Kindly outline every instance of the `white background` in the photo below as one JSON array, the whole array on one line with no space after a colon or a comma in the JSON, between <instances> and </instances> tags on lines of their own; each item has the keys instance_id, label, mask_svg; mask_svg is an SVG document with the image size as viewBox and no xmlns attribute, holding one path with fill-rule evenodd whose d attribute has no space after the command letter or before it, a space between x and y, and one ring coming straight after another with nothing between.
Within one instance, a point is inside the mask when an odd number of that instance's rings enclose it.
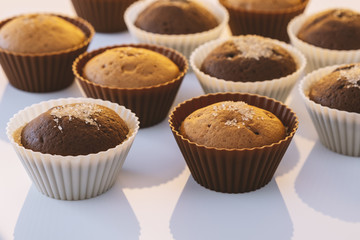
<instances>
[{"instance_id":1,"label":"white background","mask_svg":"<svg viewBox=\"0 0 360 240\"><path fill-rule=\"evenodd\" d=\"M17 239L162 239L186 240L191 239L292 239L296 240L313 239L360 239L360 159L341 155L331 152L320 144L315 130L301 100L296 85L286 103L298 114L300 126L272 181L262 189L247 194L222 194L205 189L196 183L190 175L182 156L174 140L166 120L153 127L140 130L119 177L114 187L103 195L89 200L77 201L62 201L51 199L39 193L31 182L6 137L5 130L7 122L12 115L27 106L45 100L63 97L75 97L82 96L76 84L62 91L46 94L27 93L13 88L0 69L0 240ZM70 0L0 0L0 19L28 12L51 12L75 15ZM116 34L96 34L90 46L90 50L109 45L134 42L128 32ZM356 0L311 0L305 13L309 13L335 6L341 6L360 10L360 2ZM203 93L193 73L189 73L185 78L174 104Z\"/></svg>"}]
</instances>

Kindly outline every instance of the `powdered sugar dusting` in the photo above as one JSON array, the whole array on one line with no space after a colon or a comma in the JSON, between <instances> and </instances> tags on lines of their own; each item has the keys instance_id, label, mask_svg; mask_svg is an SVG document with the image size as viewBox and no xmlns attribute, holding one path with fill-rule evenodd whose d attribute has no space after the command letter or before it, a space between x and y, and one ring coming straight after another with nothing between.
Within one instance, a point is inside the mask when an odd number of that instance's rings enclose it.
<instances>
[{"instance_id":1,"label":"powdered sugar dusting","mask_svg":"<svg viewBox=\"0 0 360 240\"><path fill-rule=\"evenodd\" d=\"M268 40L266 39L255 36L249 36L245 37L235 38L233 41L238 50L240 51L242 56L246 58L253 58L257 60L259 60L260 57L269 58L273 53L272 49L274 48L274 44Z\"/></svg>"},{"instance_id":2,"label":"powdered sugar dusting","mask_svg":"<svg viewBox=\"0 0 360 240\"><path fill-rule=\"evenodd\" d=\"M338 80L346 80L349 84L345 86L346 88L355 87L360 88L360 83L359 85L360 79L360 69L359 65L353 65L355 66L349 69L341 70L339 72L339 76Z\"/></svg>"},{"instance_id":3,"label":"powdered sugar dusting","mask_svg":"<svg viewBox=\"0 0 360 240\"><path fill-rule=\"evenodd\" d=\"M227 120L225 123L226 126L237 126L237 119L235 118L231 120Z\"/></svg>"},{"instance_id":4,"label":"powdered sugar dusting","mask_svg":"<svg viewBox=\"0 0 360 240\"><path fill-rule=\"evenodd\" d=\"M234 118L230 120L227 120L225 123L226 126L237 126L239 129L239 124L245 125L243 121L248 121L254 118L254 116L255 112L253 108L244 102L240 101L235 102L231 101L224 101L217 105L213 106L213 111L215 111L211 114L215 117L218 116L218 112L223 111L234 111L238 113L240 113L239 114L238 118Z\"/></svg>"},{"instance_id":5,"label":"powdered sugar dusting","mask_svg":"<svg viewBox=\"0 0 360 240\"><path fill-rule=\"evenodd\" d=\"M59 120L63 117L68 117L70 122L73 118L77 118L82 120L87 124L93 125L97 127L99 130L99 126L96 121L96 118L91 117L93 115L102 111L102 110L99 106L95 104L83 103L78 103L74 104L70 104L61 106L57 106L55 107L50 110L50 114L55 118L53 119L60 131L62 131L62 127L59 124Z\"/></svg>"}]
</instances>

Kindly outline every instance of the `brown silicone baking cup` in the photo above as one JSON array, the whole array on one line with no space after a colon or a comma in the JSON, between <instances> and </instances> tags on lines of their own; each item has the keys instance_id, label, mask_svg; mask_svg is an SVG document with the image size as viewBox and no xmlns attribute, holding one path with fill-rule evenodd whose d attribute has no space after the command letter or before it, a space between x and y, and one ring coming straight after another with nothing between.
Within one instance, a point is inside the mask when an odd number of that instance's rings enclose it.
<instances>
[{"instance_id":1,"label":"brown silicone baking cup","mask_svg":"<svg viewBox=\"0 0 360 240\"><path fill-rule=\"evenodd\" d=\"M139 117L140 125L142 128L154 125L165 119L174 100L184 77L188 69L188 63L184 56L175 50L161 46L145 44L123 44L99 49L94 51L83 54L76 59L73 65L73 70L74 74L85 94L89 97L107 100L118 103L130 109ZM178 77L165 83L147 87L137 88L124 88L103 86L92 82L84 78L83 73L83 69L86 63L93 57L107 50L116 47L135 47L148 49L159 53L171 59L178 67L180 71Z\"/></svg>"},{"instance_id":2,"label":"brown silicone baking cup","mask_svg":"<svg viewBox=\"0 0 360 240\"><path fill-rule=\"evenodd\" d=\"M258 95L235 93L217 93L205 95L191 99L180 104L173 110L170 116L169 123L174 136L193 177L199 184L209 189L220 192L231 193L240 193L252 191L260 188L266 185L272 178L298 127L298 120L296 114L289 108L280 102L273 99ZM243 101L249 104L269 111L276 115L282 122L287 129L288 133L286 137L280 141L266 146L252 148L234 149L215 148L199 145L183 137L179 132L179 128L184 119L190 114L196 110L220 101Z\"/></svg>"},{"instance_id":3,"label":"brown silicone baking cup","mask_svg":"<svg viewBox=\"0 0 360 240\"><path fill-rule=\"evenodd\" d=\"M0 48L0 63L11 85L22 90L32 92L50 92L62 89L70 85L74 82L74 78L71 67L73 62L77 56L86 51L87 48L94 34L94 29L88 22L80 18L73 18L61 15L51 14L63 18L81 29L86 34L86 40L79 45L72 48L56 52L36 54L17 53L5 50ZM5 24L16 17L13 17L0 22L0 28Z\"/></svg>"},{"instance_id":4,"label":"brown silicone baking cup","mask_svg":"<svg viewBox=\"0 0 360 240\"><path fill-rule=\"evenodd\" d=\"M123 31L127 29L124 20L123 16L125 11L135 0L71 0L77 15L85 19L91 23L94 27L97 32L103 32L107 33Z\"/></svg>"},{"instance_id":5,"label":"brown silicone baking cup","mask_svg":"<svg viewBox=\"0 0 360 240\"><path fill-rule=\"evenodd\" d=\"M230 16L229 20L229 24L232 34L235 35L256 34L266 37L274 38L282 41L289 42L289 38L287 32L287 26L291 19L300 14L304 11L309 1L310 0L305 0L300 4L296 6L289 8L280 10L268 10L270 11L252 9L252 10L234 7L228 4L228 1L224 0L219 0L222 5L228 10Z\"/></svg>"}]
</instances>

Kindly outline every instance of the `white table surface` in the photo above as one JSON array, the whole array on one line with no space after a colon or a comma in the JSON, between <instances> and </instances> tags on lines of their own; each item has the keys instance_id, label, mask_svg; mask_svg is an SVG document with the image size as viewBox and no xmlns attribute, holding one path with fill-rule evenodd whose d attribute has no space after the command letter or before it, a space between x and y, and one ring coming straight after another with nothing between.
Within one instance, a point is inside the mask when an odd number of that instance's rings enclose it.
<instances>
[{"instance_id":1,"label":"white table surface","mask_svg":"<svg viewBox=\"0 0 360 240\"><path fill-rule=\"evenodd\" d=\"M120 175L114 187L104 194L92 199L80 201L63 201L51 199L39 193L31 182L6 137L5 128L10 116L27 106L45 100L63 97L73 97L82 96L76 84L56 93L36 94L24 92L11 87L1 69L0 71L0 240L17 239L139 239L143 240L156 239L175 239L179 240L198 239L291 239L295 240L314 239L337 239L360 240L360 159L336 154L322 146L298 93L297 85L286 102L298 114L300 126L273 179L267 186L254 192L243 194L223 194L208 190L197 184L192 178L172 135L166 120L153 127L140 130L126 160ZM0 0L0 19L23 13L34 12L54 12L75 15L70 0ZM128 32L116 34L96 34L90 46L90 50L109 45L134 42ZM330 7L341 6L360 10L360 2L356 0L311 0L306 12L310 13ZM174 104L203 93L193 73L187 73Z\"/></svg>"}]
</instances>

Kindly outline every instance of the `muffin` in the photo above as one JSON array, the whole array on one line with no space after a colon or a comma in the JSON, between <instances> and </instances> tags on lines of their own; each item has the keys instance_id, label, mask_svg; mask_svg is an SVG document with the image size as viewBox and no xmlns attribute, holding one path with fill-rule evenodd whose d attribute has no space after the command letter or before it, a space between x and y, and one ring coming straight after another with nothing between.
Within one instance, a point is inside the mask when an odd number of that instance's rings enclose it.
<instances>
[{"instance_id":1,"label":"muffin","mask_svg":"<svg viewBox=\"0 0 360 240\"><path fill-rule=\"evenodd\" d=\"M18 17L6 23L0 30L0 48L9 51L17 53L33 54L36 53L48 53L60 51L75 47L83 42L86 38L84 32L73 24L57 16L49 15L30 14Z\"/></svg>"},{"instance_id":2,"label":"muffin","mask_svg":"<svg viewBox=\"0 0 360 240\"><path fill-rule=\"evenodd\" d=\"M305 15L301 15L293 19L289 24L288 31L292 44L297 48L304 53L309 63L307 71L310 72L316 69L331 65L351 63L360 61L360 45L356 39L360 36L360 14L351 10L343 9L329 9L309 16Z\"/></svg>"},{"instance_id":3,"label":"muffin","mask_svg":"<svg viewBox=\"0 0 360 240\"><path fill-rule=\"evenodd\" d=\"M297 67L295 60L285 49L263 38L254 36L248 36L250 37L238 38L234 38L223 43L210 52L201 65L201 71L211 76L221 79L237 82L254 82L275 79L290 75L296 71Z\"/></svg>"},{"instance_id":4,"label":"muffin","mask_svg":"<svg viewBox=\"0 0 360 240\"><path fill-rule=\"evenodd\" d=\"M131 35L140 42L153 44L157 44L176 49L189 58L191 52L199 45L208 41L218 38L226 27L228 20L228 13L218 2L209 2L205 0L198 0L197 2L176 0L172 1L164 1L147 0L143 1L138 1L132 4L126 11L124 15L125 22ZM201 10L194 10L194 7L199 5ZM154 12L157 14L152 14Z\"/></svg>"},{"instance_id":5,"label":"muffin","mask_svg":"<svg viewBox=\"0 0 360 240\"><path fill-rule=\"evenodd\" d=\"M208 31L214 28L219 24L215 16L204 7L193 1L175 0L171 1L167 0L160 0L155 2L154 2L139 14L135 22L135 26L145 31L153 33L174 35L172 34L190 34Z\"/></svg>"},{"instance_id":6,"label":"muffin","mask_svg":"<svg viewBox=\"0 0 360 240\"><path fill-rule=\"evenodd\" d=\"M117 104L97 99L83 98L67 98L47 101L35 104L20 111L9 120L6 131L9 139L29 176L39 191L43 194L53 198L65 200L79 200L94 197L107 191L114 184L137 132L139 127L139 123L136 116L129 110ZM105 139L113 138L115 134L122 136L116 140L112 139L110 144L99 142ZM29 141L32 148L25 147ZM104 146L104 148L97 147L96 144ZM94 152L89 148L97 148ZM115 130L116 125L122 126ZM120 122L114 125L114 120ZM33 147L41 146L39 149ZM118 130L122 134L116 133Z\"/></svg>"},{"instance_id":7,"label":"muffin","mask_svg":"<svg viewBox=\"0 0 360 240\"><path fill-rule=\"evenodd\" d=\"M218 102L197 110L190 114L182 123L179 131L184 137L195 143L209 147L232 149L237 149L259 147L277 142L286 137L286 131L284 125L275 115L268 111L249 105L244 102L222 101L224 102Z\"/></svg>"},{"instance_id":8,"label":"muffin","mask_svg":"<svg viewBox=\"0 0 360 240\"><path fill-rule=\"evenodd\" d=\"M360 64L352 64L350 65L345 65L335 69L334 71L320 79L320 80L313 84L309 92L309 96L310 100L327 107L337 109L343 111L360 113Z\"/></svg>"},{"instance_id":9,"label":"muffin","mask_svg":"<svg viewBox=\"0 0 360 240\"><path fill-rule=\"evenodd\" d=\"M271 179L298 127L298 121L294 112L285 105L273 99L258 95L235 93L218 93L200 96L186 101L178 105L171 113L169 123L175 139L196 182L209 189L221 192L232 193L242 193L256 190L266 185ZM266 141L260 140L269 118L271 123L279 130L271 136L265 137ZM210 144L211 140L207 140L201 134L207 134L211 129L220 139L212 138L214 145ZM236 139L244 144L237 145L236 140L231 137L236 134L244 136ZM198 132L190 136L188 134L195 130ZM195 117L191 119L186 119L194 113ZM264 128L257 126L263 121ZM197 142L202 139L208 142ZM190 127L184 127L190 122ZM207 115L210 120L205 120ZM223 111L223 103L226 106ZM200 111L202 115L198 116Z\"/></svg>"},{"instance_id":10,"label":"muffin","mask_svg":"<svg viewBox=\"0 0 360 240\"><path fill-rule=\"evenodd\" d=\"M37 92L48 92L62 89L70 85L73 81L73 76L71 70L71 65L77 56L86 50L94 33L92 26L85 21L79 18L71 18L63 16L51 14L29 14L15 17L0 22L0 62L9 81L13 86L24 91Z\"/></svg>"},{"instance_id":11,"label":"muffin","mask_svg":"<svg viewBox=\"0 0 360 240\"><path fill-rule=\"evenodd\" d=\"M174 79L179 75L179 69L177 65L164 55L144 48L128 47L120 47L107 50L89 60L83 68L84 77L93 82L104 86L124 88L137 88L154 86L165 83Z\"/></svg>"},{"instance_id":12,"label":"muffin","mask_svg":"<svg viewBox=\"0 0 360 240\"><path fill-rule=\"evenodd\" d=\"M305 21L297 33L297 37L301 40L315 46L327 49L336 50L356 50L360 49L360 42L357 40L360 39L360 13L346 9L330 9L311 16Z\"/></svg>"},{"instance_id":13,"label":"muffin","mask_svg":"<svg viewBox=\"0 0 360 240\"><path fill-rule=\"evenodd\" d=\"M320 142L326 147L335 152L342 154L356 157L360 157L360 140L359 136L360 128L360 110L359 106L360 98L360 93L359 70L360 64L351 64L349 65L338 65L321 68L307 75L300 83L300 93L305 103L307 109L314 124L319 137Z\"/></svg>"},{"instance_id":14,"label":"muffin","mask_svg":"<svg viewBox=\"0 0 360 240\"><path fill-rule=\"evenodd\" d=\"M20 144L26 148L43 153L53 154L65 156L70 156L85 155L105 151L122 143L127 137L129 130L125 122L119 116L116 112L106 107L99 105L87 103L75 103L61 106L56 106L43 113L28 123L21 129L20 140Z\"/></svg>"},{"instance_id":15,"label":"muffin","mask_svg":"<svg viewBox=\"0 0 360 240\"><path fill-rule=\"evenodd\" d=\"M124 31L127 29L124 20L123 16L125 11L135 0L71 0L73 6L78 16L85 19L91 23L94 27L97 32L111 33L116 32Z\"/></svg>"},{"instance_id":16,"label":"muffin","mask_svg":"<svg viewBox=\"0 0 360 240\"><path fill-rule=\"evenodd\" d=\"M174 100L183 78L188 69L188 65L184 56L177 52L168 48L154 45L138 44L130 44L102 48L79 56L74 63L73 70L75 76L86 96L94 98L99 98L112 101L125 106L135 112L140 120L141 127L148 127L157 124L165 118ZM91 72L99 75L100 82L95 82L90 79L92 77ZM123 81L117 74L121 74L130 81ZM105 58L95 58L106 52ZM151 58L147 50L152 51ZM103 78L108 75L109 79ZM166 57L165 61L162 56ZM161 54L160 58L157 54ZM96 59L100 59L98 63ZM101 69L103 65L105 69ZM166 77L158 77L161 75ZM108 52L107 50L113 50Z\"/></svg>"},{"instance_id":17,"label":"muffin","mask_svg":"<svg viewBox=\"0 0 360 240\"><path fill-rule=\"evenodd\" d=\"M285 101L291 90L305 68L306 60L300 52L288 44L275 40L254 35L246 35L221 39L209 42L198 47L192 54L190 58L190 64L198 79L205 93L224 92L246 92L259 94L275 98L281 101Z\"/></svg>"},{"instance_id":18,"label":"muffin","mask_svg":"<svg viewBox=\"0 0 360 240\"><path fill-rule=\"evenodd\" d=\"M288 24L292 18L302 13L308 4L308 0L274 0L270 1L254 0L220 0L220 3L228 10L230 17L229 24L232 34L235 35L254 34L276 39L287 42L289 42L289 38L286 31Z\"/></svg>"}]
</instances>

